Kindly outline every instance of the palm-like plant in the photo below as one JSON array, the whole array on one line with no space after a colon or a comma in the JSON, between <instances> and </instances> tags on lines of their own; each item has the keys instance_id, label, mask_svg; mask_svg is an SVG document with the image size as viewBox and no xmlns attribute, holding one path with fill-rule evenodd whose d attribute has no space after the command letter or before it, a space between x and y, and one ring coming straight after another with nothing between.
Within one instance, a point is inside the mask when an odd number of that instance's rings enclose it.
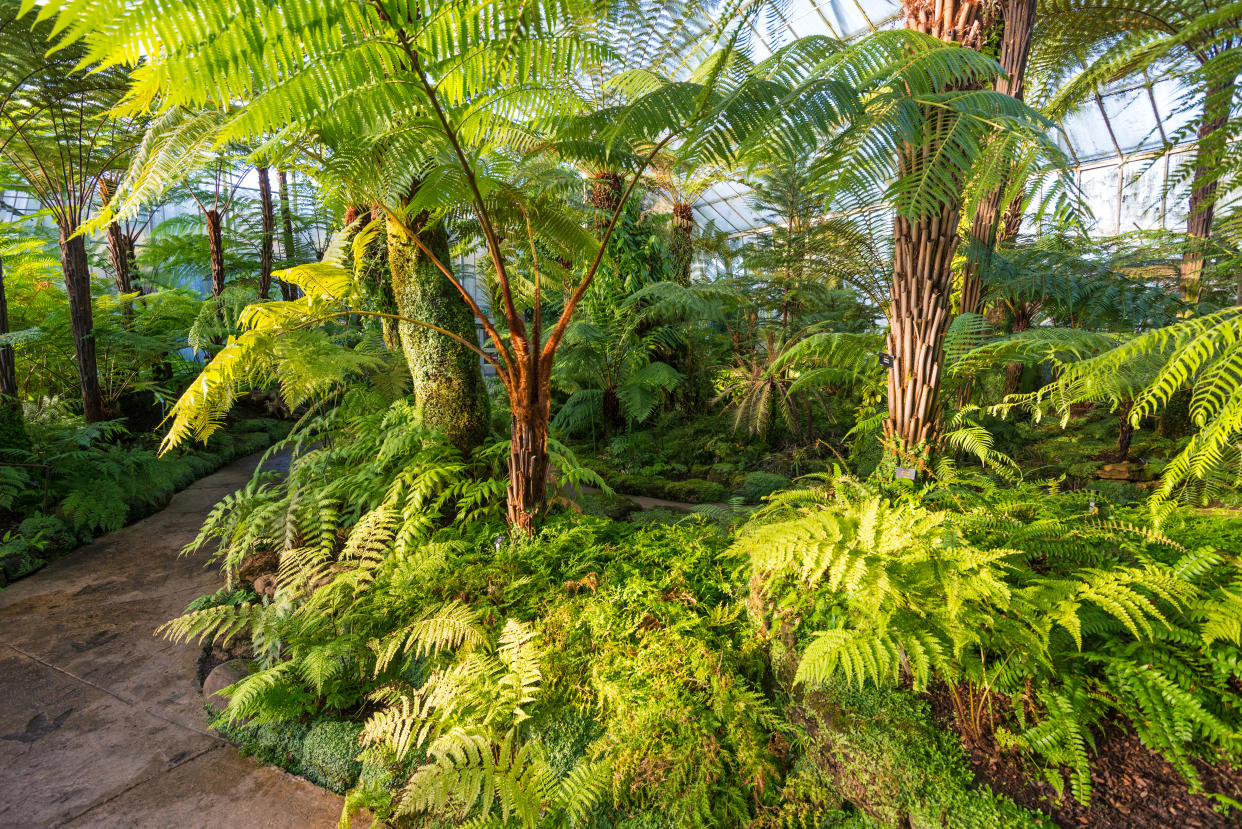
<instances>
[{"instance_id":1,"label":"palm-like plant","mask_svg":"<svg viewBox=\"0 0 1242 829\"><path fill-rule=\"evenodd\" d=\"M686 378L675 366L660 359L662 355L684 353L687 346L687 329L697 325L721 321L723 306L735 298L727 287L711 285L683 286L677 283L653 282L625 296L596 290L582 318L572 324L558 358L554 382L571 394L554 419L554 426L570 433L596 423L609 430L625 421L645 422L669 393L675 390Z\"/></svg>"},{"instance_id":2,"label":"palm-like plant","mask_svg":"<svg viewBox=\"0 0 1242 829\"><path fill-rule=\"evenodd\" d=\"M78 232L94 208L100 179L122 167L124 155L136 144L134 123L110 116L109 109L125 94L125 76L112 68L85 74L80 68L88 51L77 45L47 56L41 44L53 27L40 23L32 33L29 22L21 20L17 0L6 0L0 7L0 50L7 56L0 77L0 159L17 175L21 188L33 195L53 217L59 231L63 274L69 300L84 418L90 423L105 419L99 386L92 320L90 277L85 237Z\"/></svg>"},{"instance_id":3,"label":"palm-like plant","mask_svg":"<svg viewBox=\"0 0 1242 829\"><path fill-rule=\"evenodd\" d=\"M717 380L718 395L716 402L725 404L736 430L769 440L779 419L795 437L804 437L812 422L813 406L826 407L827 403L823 391L816 385L803 385L800 393L793 393L800 373L790 365L789 354L798 344L799 337L774 329L769 329L753 351L735 355L733 363L720 371Z\"/></svg>"},{"instance_id":4,"label":"palm-like plant","mask_svg":"<svg viewBox=\"0 0 1242 829\"><path fill-rule=\"evenodd\" d=\"M1181 283L1184 296L1195 302L1199 297L1207 243L1212 232L1217 202L1238 174L1236 90L1242 64L1242 2L1192 2L1188 0L1147 0L1121 9L1106 0L1053 0L1047 3L1034 58L1045 70L1065 67L1067 59L1087 68L1057 93L1063 107L1110 82L1142 73L1161 74L1171 70L1187 87L1177 109L1191 113L1191 123L1169 142L1166 151L1193 133L1196 145L1179 178L1191 180L1187 224L1188 243L1181 268Z\"/></svg>"},{"instance_id":5,"label":"palm-like plant","mask_svg":"<svg viewBox=\"0 0 1242 829\"><path fill-rule=\"evenodd\" d=\"M135 109L215 111L222 120L216 146L275 139L314 145L322 159L322 179L357 202L378 201L394 231L408 238L430 267L441 272L481 324L495 355L429 321L403 317L403 323L433 328L492 364L508 394L512 413L510 522L526 531L545 500L551 374L557 350L608 249L576 223L555 197L532 197L511 185L516 158L535 145L530 135L546 133L566 157L576 145L589 157L611 156L629 179L599 236L606 242L641 174L658 153L675 143L701 161L722 160L781 134L811 141L828 134L842 135L834 160L841 170L860 152L872 163L897 144L922 144L922 96L930 95L958 128L948 140L968 154L998 115L994 103L939 91L996 70L990 59L964 57L927 40L885 33L848 48L824 38L800 43L753 67L737 50L738 20L724 20L722 49L673 81L648 71L623 72L612 81L624 102L585 115L572 81L616 57L616 9L574 0L550 7L465 1L411 6L378 0L356 6L321 2L299 4L297 14L254 0L214 0L208 26L198 2L49 2L39 14L60 16L67 41L86 39L88 56L108 64L132 64L140 54L158 56L135 68L129 103ZM496 274L504 334L421 233L442 222L472 227ZM555 321L545 326L540 245L548 256L585 262ZM958 186L957 162L920 166L916 181L901 177L904 202L927 207L928 196ZM505 242L517 239L533 252L525 278L535 287L529 322L516 300ZM179 403L182 413L206 404L195 391ZM1011 107L998 117L1015 121L1022 114ZM210 88L193 81L213 76Z\"/></svg>"}]
</instances>

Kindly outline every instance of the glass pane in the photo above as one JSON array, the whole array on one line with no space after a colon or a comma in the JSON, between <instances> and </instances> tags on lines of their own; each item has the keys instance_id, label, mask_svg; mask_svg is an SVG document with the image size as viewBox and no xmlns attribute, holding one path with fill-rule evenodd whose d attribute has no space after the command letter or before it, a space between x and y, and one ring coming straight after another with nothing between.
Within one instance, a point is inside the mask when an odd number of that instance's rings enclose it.
<instances>
[{"instance_id":1,"label":"glass pane","mask_svg":"<svg viewBox=\"0 0 1242 829\"><path fill-rule=\"evenodd\" d=\"M1112 235L1117 233L1118 195L1119 167L1110 165L1086 169L1080 171L1080 184L1085 201L1094 216L1084 217L1084 225L1096 235Z\"/></svg>"}]
</instances>

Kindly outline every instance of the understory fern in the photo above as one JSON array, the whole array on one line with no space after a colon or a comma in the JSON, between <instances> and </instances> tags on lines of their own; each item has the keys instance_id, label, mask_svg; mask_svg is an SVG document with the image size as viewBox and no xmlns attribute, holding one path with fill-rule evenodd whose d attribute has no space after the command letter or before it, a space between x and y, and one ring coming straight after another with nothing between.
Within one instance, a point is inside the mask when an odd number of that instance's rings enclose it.
<instances>
[{"instance_id":1,"label":"understory fern","mask_svg":"<svg viewBox=\"0 0 1242 829\"><path fill-rule=\"evenodd\" d=\"M993 732L1000 745L1021 749L1047 764L1049 781L1060 781L1058 767L1071 768L1070 789L1080 802L1089 799L1092 734L1110 715L1125 718L1147 746L1160 753L1198 790L1201 785L1192 758L1242 758L1242 694L1238 693L1240 629L1230 611L1238 609L1236 564L1202 550L1187 550L1158 532L1080 512L1049 514L1040 509L1040 489L1033 484L968 493L928 490L920 500L837 476L822 489L780 494L734 545L778 600L772 624L796 624L805 642L796 681L814 684L838 674L855 683L884 683L905 677L919 690L941 681L953 690L959 724L967 733ZM963 700L990 700L985 711Z\"/></svg>"}]
</instances>

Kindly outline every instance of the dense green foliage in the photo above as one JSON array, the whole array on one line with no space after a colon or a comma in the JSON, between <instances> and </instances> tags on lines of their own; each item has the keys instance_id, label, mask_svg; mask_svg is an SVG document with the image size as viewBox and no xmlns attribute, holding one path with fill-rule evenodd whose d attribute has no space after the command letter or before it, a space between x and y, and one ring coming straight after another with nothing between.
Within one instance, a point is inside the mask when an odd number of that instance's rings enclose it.
<instances>
[{"instance_id":1,"label":"dense green foliage","mask_svg":"<svg viewBox=\"0 0 1242 829\"><path fill-rule=\"evenodd\" d=\"M0 509L17 517L0 542L0 586L42 567L46 562L103 533L112 531L162 508L174 492L235 459L264 449L285 432L288 425L276 420L255 419L238 423L220 434L208 445L157 457L155 442L148 437L128 435L122 425L112 422L73 427L57 421L26 423L25 445L18 449L10 443L0 456Z\"/></svg>"},{"instance_id":2,"label":"dense green foliage","mask_svg":"<svg viewBox=\"0 0 1242 829\"><path fill-rule=\"evenodd\" d=\"M952 25L931 25L946 5L903 3L910 30L802 38L753 58L757 22L785 11L765 3L468 0L269 3L257 0L0 0L0 39L21 61L0 69L0 138L0 197L11 187L43 206L0 227L8 331L0 331L0 565L9 580L73 545L158 508L178 486L262 445L287 462L220 500L186 551L218 567L223 584L160 628L161 636L225 649L250 665L212 725L247 750L341 793L391 825L670 827L1044 826L1049 821L987 788L988 773L1042 781L1062 804L1090 802L1100 734L1130 733L1224 814L1242 806L1204 783L1242 767L1242 526L1227 508L1242 502L1242 267L1237 80L1242 74L1242 4L1145 3L1124 12L1092 0L956 5ZM1154 154L1167 157L1194 135L1170 183L1191 190L1185 228L1099 236L1056 130L1111 83L1159 70L1177 79L1184 127ZM745 184L761 231L738 238L698 223L712 191ZM245 396L296 423L233 417ZM82 112L77 133L43 113L64 105ZM38 174L89 148L90 166ZM1036 19L1018 44L1021 6Z\"/></svg>"}]
</instances>

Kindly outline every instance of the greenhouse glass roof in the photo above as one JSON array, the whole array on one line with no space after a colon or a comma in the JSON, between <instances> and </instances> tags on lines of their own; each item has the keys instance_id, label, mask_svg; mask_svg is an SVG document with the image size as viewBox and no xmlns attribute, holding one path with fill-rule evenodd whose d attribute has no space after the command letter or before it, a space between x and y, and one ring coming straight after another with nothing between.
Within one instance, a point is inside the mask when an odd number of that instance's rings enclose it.
<instances>
[{"instance_id":1,"label":"greenhouse glass roof","mask_svg":"<svg viewBox=\"0 0 1242 829\"><path fill-rule=\"evenodd\" d=\"M1155 159L1158 151L1168 140L1187 140L1182 132L1189 119L1177 80L1146 76L1128 81L1090 101L1066 118L1056 139L1075 165L1078 181L1096 215L1095 228L1101 234L1175 226L1185 220L1178 212L1185 199L1165 193L1165 182L1177 158ZM759 60L796 38L817 34L850 39L874 30L901 26L899 3L888 0L792 0L785 9L773 11L750 27L751 56ZM695 208L700 224L713 223L717 229L741 235L763 228L766 223L752 208L749 189L741 183L723 182L704 193Z\"/></svg>"}]
</instances>

